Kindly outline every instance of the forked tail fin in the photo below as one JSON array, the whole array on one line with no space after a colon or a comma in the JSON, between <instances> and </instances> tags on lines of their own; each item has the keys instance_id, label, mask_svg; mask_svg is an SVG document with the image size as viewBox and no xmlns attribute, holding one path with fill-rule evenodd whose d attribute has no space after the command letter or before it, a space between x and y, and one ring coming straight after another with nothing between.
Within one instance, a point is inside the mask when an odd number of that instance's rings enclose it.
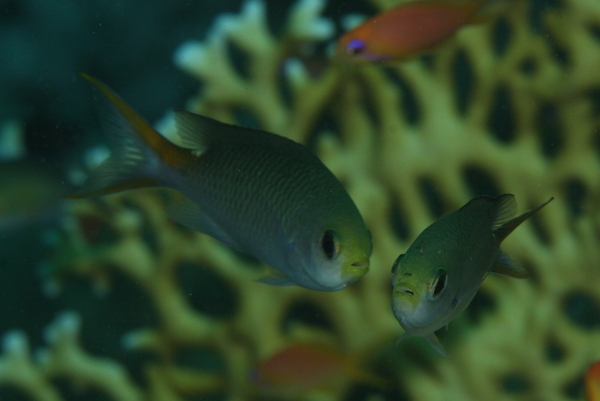
<instances>
[{"instance_id":1,"label":"forked tail fin","mask_svg":"<svg viewBox=\"0 0 600 401\"><path fill-rule=\"evenodd\" d=\"M108 99L112 105L111 110L107 113L110 130L107 135L111 143L111 156L92 171L90 175L82 187L76 193L66 196L70 198L83 198L101 195L138 187L145 187L159 185L160 167L166 163L172 165L179 165L183 163L188 153L167 140L161 135L147 122L133 110L130 106L108 87L92 76L79 73L86 79L94 84Z\"/></svg>"}]
</instances>

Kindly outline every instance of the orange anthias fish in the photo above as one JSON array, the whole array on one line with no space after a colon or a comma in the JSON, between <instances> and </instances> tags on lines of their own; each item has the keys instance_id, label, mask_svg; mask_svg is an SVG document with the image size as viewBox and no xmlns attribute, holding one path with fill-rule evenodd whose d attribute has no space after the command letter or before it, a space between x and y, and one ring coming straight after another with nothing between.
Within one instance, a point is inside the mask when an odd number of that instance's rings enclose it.
<instances>
[{"instance_id":1,"label":"orange anthias fish","mask_svg":"<svg viewBox=\"0 0 600 401\"><path fill-rule=\"evenodd\" d=\"M346 60L369 62L380 62L397 61L421 54L433 48L456 32L465 25L473 22L478 16L478 11L486 0L462 0L458 1L444 0L425 0L405 3L377 15L347 33L340 38L337 48L337 55Z\"/></svg>"},{"instance_id":2,"label":"orange anthias fish","mask_svg":"<svg viewBox=\"0 0 600 401\"><path fill-rule=\"evenodd\" d=\"M587 397L587 401L600 401L600 361L597 361L589 367L585 379L585 385Z\"/></svg>"},{"instance_id":3,"label":"orange anthias fish","mask_svg":"<svg viewBox=\"0 0 600 401\"><path fill-rule=\"evenodd\" d=\"M384 380L362 369L359 365L359 355L346 356L333 348L317 344L301 343L292 345L271 356L249 372L249 378L260 390L271 393L284 394L291 394L306 393L316 389L333 386L345 380L352 380L382 388L387 386Z\"/></svg>"}]
</instances>

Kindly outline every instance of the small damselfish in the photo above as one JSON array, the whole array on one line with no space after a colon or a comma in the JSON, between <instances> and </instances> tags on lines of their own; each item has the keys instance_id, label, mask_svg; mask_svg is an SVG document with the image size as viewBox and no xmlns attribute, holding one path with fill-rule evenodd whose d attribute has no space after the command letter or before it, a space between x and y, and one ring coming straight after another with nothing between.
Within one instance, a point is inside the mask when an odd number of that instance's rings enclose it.
<instances>
[{"instance_id":1,"label":"small damselfish","mask_svg":"<svg viewBox=\"0 0 600 401\"><path fill-rule=\"evenodd\" d=\"M423 336L440 354L447 356L444 348L435 335L435 331L445 326L469 305L486 276L491 272L518 278L528 277L529 272L515 264L500 248L502 241L518 226L550 202L553 198L536 208L515 217L517 208L514 196L510 194L504 194L496 197L481 196L473 199L461 208L445 216L428 227L420 234L406 252L398 257L392 268L392 308L395 316L405 331L399 341L409 336Z\"/></svg>"}]
</instances>

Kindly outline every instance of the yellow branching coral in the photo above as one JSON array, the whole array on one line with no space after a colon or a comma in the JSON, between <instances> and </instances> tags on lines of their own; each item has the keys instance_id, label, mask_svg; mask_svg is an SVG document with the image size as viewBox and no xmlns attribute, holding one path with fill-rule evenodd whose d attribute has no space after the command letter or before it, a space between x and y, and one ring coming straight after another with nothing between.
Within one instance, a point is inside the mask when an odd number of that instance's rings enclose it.
<instances>
[{"instance_id":1,"label":"yellow branching coral","mask_svg":"<svg viewBox=\"0 0 600 401\"><path fill-rule=\"evenodd\" d=\"M136 383L111 363L88 358L90 367L115 368L114 383L96 383L113 399L177 400L216 393L229 400L263 399L246 379L249 368L294 341L305 340L334 344L349 354L387 343L388 355L376 359L377 367L393 384L394 390L373 389L371 399L458 400L564 400L578 398L585 366L600 355L600 219L600 160L598 88L600 81L600 3L594 0L568 0L542 11L525 2L516 2L492 23L468 27L436 54L391 67L341 65L321 59L318 72L312 71L311 45L332 38L331 26L319 16L324 4L315 0L299 0L291 9L285 30L276 37L267 28L263 2L248 1L239 15L220 16L206 41L185 43L176 55L176 63L205 84L201 94L189 104L192 110L232 122L256 121L259 127L309 144L346 186L373 233L374 247L370 273L352 288L334 293L320 293L299 288L271 287L253 282L260 267L205 235L187 232L167 219L163 209L168 195L152 190L140 190L73 204L74 223L66 227L54 261L56 279L79 275L108 285L115 274L126 276L148 296L158 323L129 333L123 341L129 352L146 352L155 356L143 368L145 384ZM534 273L528 281L489 276L474 303L450 328L443 340L452 359L432 357L417 338L392 348L402 330L391 314L389 272L392 262L428 224L479 194L514 193L522 211L555 196L555 201L504 241L504 251ZM33 363L21 338L19 347L6 347L0 361L0 380L22 389L34 400L61 400L49 381L54 373L44 370L45 357ZM297 398L311 400L336 400L356 388L349 382L331 389L313 391ZM181 363L181 355L199 349L199 360L216 356L217 362L208 367ZM193 289L208 291L206 283L219 289L214 297L224 305L217 312L206 297L196 301ZM119 240L98 244L88 227L91 221ZM229 45L244 55L243 71L229 59ZM22 375L9 376L10 363L23 363ZM372 2L387 8L389 1ZM191 277L182 281L182 270Z\"/></svg>"}]
</instances>

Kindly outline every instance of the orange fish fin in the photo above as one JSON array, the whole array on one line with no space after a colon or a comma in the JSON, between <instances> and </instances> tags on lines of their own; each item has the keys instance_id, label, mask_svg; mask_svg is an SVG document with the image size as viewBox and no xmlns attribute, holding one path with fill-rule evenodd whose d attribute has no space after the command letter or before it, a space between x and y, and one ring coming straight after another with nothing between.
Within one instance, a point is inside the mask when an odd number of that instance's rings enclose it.
<instances>
[{"instance_id":1,"label":"orange fish fin","mask_svg":"<svg viewBox=\"0 0 600 401\"><path fill-rule=\"evenodd\" d=\"M96 86L106 97L116 109L111 115L110 118L116 120L118 129L129 135L125 140L122 139L118 142L130 141L134 136L139 138L148 147L165 162L170 165L177 166L188 165L190 158L189 152L185 152L162 136L146 121L122 99L106 85L97 79L87 74L80 72L80 75ZM121 136L118 132L117 136L108 133L112 139Z\"/></svg>"},{"instance_id":2,"label":"orange fish fin","mask_svg":"<svg viewBox=\"0 0 600 401\"><path fill-rule=\"evenodd\" d=\"M589 367L585 377L585 386L587 398L588 401L600 401L600 361L597 361Z\"/></svg>"},{"instance_id":3,"label":"orange fish fin","mask_svg":"<svg viewBox=\"0 0 600 401\"><path fill-rule=\"evenodd\" d=\"M191 158L191 153L170 143L108 87L90 75L80 73L83 77L94 84L108 99L112 105L108 111L106 133L112 149L111 156L92 171L84 185L75 193L66 197L71 198L81 198L102 195L139 187L160 185L160 167L165 163L175 165L187 163L187 159Z\"/></svg>"}]
</instances>

